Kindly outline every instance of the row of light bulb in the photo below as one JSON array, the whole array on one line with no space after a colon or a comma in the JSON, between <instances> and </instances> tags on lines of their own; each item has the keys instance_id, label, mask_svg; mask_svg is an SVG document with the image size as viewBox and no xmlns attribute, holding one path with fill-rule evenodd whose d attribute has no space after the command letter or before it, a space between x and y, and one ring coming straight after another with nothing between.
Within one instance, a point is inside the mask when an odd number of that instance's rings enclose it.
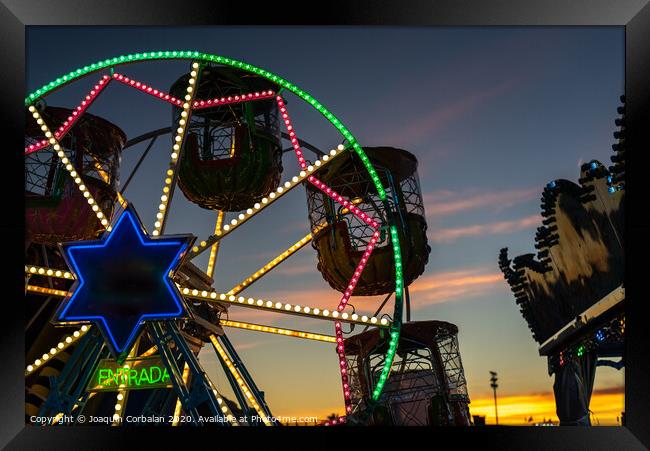
<instances>
[{"instance_id":1,"label":"row of light bulb","mask_svg":"<svg viewBox=\"0 0 650 451\"><path fill-rule=\"evenodd\" d=\"M297 136L295 132L283 99L281 96L277 96L276 100L278 104L279 110L284 122L288 132L289 138L291 142L293 147L300 166L303 170L308 166L302 152Z\"/></svg>"},{"instance_id":2,"label":"row of light bulb","mask_svg":"<svg viewBox=\"0 0 650 451\"><path fill-rule=\"evenodd\" d=\"M126 398L127 394L126 391L125 384L119 384L120 390L118 390L116 399L116 403L114 406L113 425L121 425L121 420L123 413L123 407L126 402ZM128 363L123 365L123 369L129 369L130 367Z\"/></svg>"},{"instance_id":3,"label":"row of light bulb","mask_svg":"<svg viewBox=\"0 0 650 451\"><path fill-rule=\"evenodd\" d=\"M195 86L198 75L199 63L192 63L192 69L186 90L185 101L182 105L181 117L179 121L173 143L170 163L164 181L163 193L160 198L161 202L158 207L158 211L152 234L156 236L160 235L163 226L166 218L166 211L171 195L172 184L177 163L186 129L189 124L191 108L191 103L195 94Z\"/></svg>"},{"instance_id":4,"label":"row of light bulb","mask_svg":"<svg viewBox=\"0 0 650 451\"><path fill-rule=\"evenodd\" d=\"M268 333L289 336L299 338L332 343L336 343L336 338L333 336L306 332L261 325L237 321L226 320L220 319L219 324L223 326Z\"/></svg>"},{"instance_id":5,"label":"row of light bulb","mask_svg":"<svg viewBox=\"0 0 650 451\"><path fill-rule=\"evenodd\" d=\"M30 374L39 368L58 353L66 349L84 335L91 327L87 325L83 325L80 330L73 332L73 334L66 337L54 347L50 349L49 353L43 354L41 358L37 359L30 365L26 366L25 376Z\"/></svg>"},{"instance_id":6,"label":"row of light bulb","mask_svg":"<svg viewBox=\"0 0 650 451\"><path fill-rule=\"evenodd\" d=\"M179 424L182 407L182 403L180 397L176 401L173 417L172 426L176 426ZM190 371L189 365L185 361L182 376L182 380L184 385L186 386L189 379Z\"/></svg>"},{"instance_id":7,"label":"row of light bulb","mask_svg":"<svg viewBox=\"0 0 650 451\"><path fill-rule=\"evenodd\" d=\"M221 411L229 422L234 426L240 426L236 418L233 414L231 410L229 409L227 404L218 391L214 386L209 378L206 378L212 390L212 391L216 398L218 404Z\"/></svg>"},{"instance_id":8,"label":"row of light bulb","mask_svg":"<svg viewBox=\"0 0 650 451\"><path fill-rule=\"evenodd\" d=\"M113 73L113 79L114 79L125 84L125 85L133 87L147 94L149 94L155 97L168 102L176 106L182 106L184 102L167 93L153 88L143 83L137 81L118 73Z\"/></svg>"},{"instance_id":9,"label":"row of light bulb","mask_svg":"<svg viewBox=\"0 0 650 451\"><path fill-rule=\"evenodd\" d=\"M314 308L307 306L293 305L288 303L274 302L268 300L249 298L221 293L202 291L185 287L179 287L184 295L191 298L211 300L263 310L268 310L296 315L307 316L318 319L338 320L350 323L361 324L370 324L387 327L391 324L386 318L379 319L375 316L369 317L366 315L350 314L346 312L332 311L325 309Z\"/></svg>"},{"instance_id":10,"label":"row of light bulb","mask_svg":"<svg viewBox=\"0 0 650 451\"><path fill-rule=\"evenodd\" d=\"M350 414L352 410L351 399L351 395L349 382L347 360L345 354L344 341L341 323L342 322L338 321L335 324L335 328L337 347L336 348L339 360L339 368L344 398L344 402L346 414Z\"/></svg>"},{"instance_id":11,"label":"row of light bulb","mask_svg":"<svg viewBox=\"0 0 650 451\"><path fill-rule=\"evenodd\" d=\"M235 379L240 388L254 409L262 419L265 425L272 426L266 415L258 403L253 394L235 366L218 341L217 337L214 335L210 335L210 339L214 347L217 351L222 360Z\"/></svg>"},{"instance_id":12,"label":"row of light bulb","mask_svg":"<svg viewBox=\"0 0 650 451\"><path fill-rule=\"evenodd\" d=\"M378 222L357 207L353 203L342 196L332 189L326 184L312 175L308 179L311 183L322 191L328 196L340 204L368 225L375 229L379 228Z\"/></svg>"},{"instance_id":13,"label":"row of light bulb","mask_svg":"<svg viewBox=\"0 0 650 451\"><path fill-rule=\"evenodd\" d=\"M111 230L108 220L98 206L92 195L85 185L82 180L65 154L59 142L51 132L41 117L37 109L33 105L28 107L33 117L40 126L49 142L53 147L65 168L69 173L84 197L86 198L88 203L103 226L109 231Z\"/></svg>"},{"instance_id":14,"label":"row of light bulb","mask_svg":"<svg viewBox=\"0 0 650 451\"><path fill-rule=\"evenodd\" d=\"M124 412L124 407L126 403L127 391L124 385L120 384L117 392L116 399L116 403L114 407L114 413L112 418L113 422L113 426L120 426L122 423L122 419ZM136 344L129 353L128 358L132 358L135 356L136 352L138 346L136 341ZM126 362L123 366L124 369L129 369L130 365Z\"/></svg>"},{"instance_id":15,"label":"row of light bulb","mask_svg":"<svg viewBox=\"0 0 650 451\"><path fill-rule=\"evenodd\" d=\"M61 278L70 280L76 278L73 274L67 271L61 270L56 270L49 268L38 266L29 266L25 265L25 273L36 275L43 275L51 277Z\"/></svg>"},{"instance_id":16,"label":"row of light bulb","mask_svg":"<svg viewBox=\"0 0 650 451\"><path fill-rule=\"evenodd\" d=\"M328 155L324 155L306 168L305 170L301 170L298 176L294 176L290 181L286 181L273 192L263 198L251 208L240 214L235 218L231 220L229 224L225 224L221 231L217 230L214 235L194 246L191 253L190 258L194 258L220 239L233 231L237 228L302 182L315 171L322 167L333 160L335 156L339 155L346 148L340 144L337 149L332 149Z\"/></svg>"},{"instance_id":17,"label":"row of light bulb","mask_svg":"<svg viewBox=\"0 0 650 451\"><path fill-rule=\"evenodd\" d=\"M352 405L350 387L349 382L347 360L345 354L344 342L341 322L337 321L335 327L337 346L337 352L339 359L339 369L341 378L346 414L350 414L352 410ZM337 310L343 311L348 302L351 295L358 282L367 262L371 255L375 245L380 235L379 230L375 230L371 239L355 270L355 271L338 305Z\"/></svg>"},{"instance_id":18,"label":"row of light bulb","mask_svg":"<svg viewBox=\"0 0 650 451\"><path fill-rule=\"evenodd\" d=\"M258 279L264 275L302 248L312 240L312 233L309 233L282 253L273 259L246 279L241 282L227 293L229 295L236 295Z\"/></svg>"},{"instance_id":19,"label":"row of light bulb","mask_svg":"<svg viewBox=\"0 0 650 451\"><path fill-rule=\"evenodd\" d=\"M212 245L206 271L206 274L211 278L213 277L214 269L218 251L219 245L218 241ZM215 224L214 232L215 234L222 229L223 221L225 216L225 212L219 209L217 216Z\"/></svg>"},{"instance_id":20,"label":"row of light bulb","mask_svg":"<svg viewBox=\"0 0 650 451\"><path fill-rule=\"evenodd\" d=\"M112 418L114 426L118 426L122 424L122 419L124 412L124 406L126 403L127 391L124 386L124 384L120 384L121 388L117 391L116 402L114 409L114 413ZM142 358L149 356L153 354L157 351L157 347L153 346L143 353L137 357ZM134 346L129 357L133 357L133 354L138 346ZM125 363L124 368L128 370L129 365Z\"/></svg>"},{"instance_id":21,"label":"row of light bulb","mask_svg":"<svg viewBox=\"0 0 650 451\"><path fill-rule=\"evenodd\" d=\"M327 426L332 426L345 423L346 421L346 416L339 416L339 417L332 420L329 420L327 421L322 425Z\"/></svg>"},{"instance_id":22,"label":"row of light bulb","mask_svg":"<svg viewBox=\"0 0 650 451\"><path fill-rule=\"evenodd\" d=\"M101 166L100 162L94 157L94 165L97 172L106 184L110 184L110 178L108 174ZM120 192L118 191L115 193L120 204L123 208L127 208L127 203Z\"/></svg>"},{"instance_id":23,"label":"row of light bulb","mask_svg":"<svg viewBox=\"0 0 650 451\"><path fill-rule=\"evenodd\" d=\"M227 104L238 103L253 100L260 100L274 97L274 92L270 90L264 91L206 100L196 100L192 101L192 109L200 109ZM135 88L143 92L170 103L176 106L182 106L184 101L173 96L163 91L154 88L144 83L139 82L121 74L114 73L113 78L127 85Z\"/></svg>"},{"instance_id":24,"label":"row of light bulb","mask_svg":"<svg viewBox=\"0 0 650 451\"><path fill-rule=\"evenodd\" d=\"M71 114L58 129L54 134L54 137L59 140L63 137L83 114L88 107L92 104L95 99L108 84L110 77L104 76L85 97L77 107L73 110ZM52 143L47 139L44 140L26 147L25 148L25 155L32 153L45 147Z\"/></svg>"},{"instance_id":25,"label":"row of light bulb","mask_svg":"<svg viewBox=\"0 0 650 451\"><path fill-rule=\"evenodd\" d=\"M55 296L62 297L66 297L69 293L69 292L62 290L55 289L47 287L38 286L27 284L25 288L27 292L32 292L45 295Z\"/></svg>"},{"instance_id":26,"label":"row of light bulb","mask_svg":"<svg viewBox=\"0 0 650 451\"><path fill-rule=\"evenodd\" d=\"M380 231L376 230L370 240L358 264L348 285L345 290L337 308L340 312L344 309L348 302L354 290L369 259L380 236Z\"/></svg>"},{"instance_id":27,"label":"row of light bulb","mask_svg":"<svg viewBox=\"0 0 650 451\"><path fill-rule=\"evenodd\" d=\"M271 90L264 91L231 96L211 99L207 100L198 100L193 102L194 109L201 109L228 104L239 103L249 101L268 99L273 97L275 93Z\"/></svg>"},{"instance_id":28,"label":"row of light bulb","mask_svg":"<svg viewBox=\"0 0 650 451\"><path fill-rule=\"evenodd\" d=\"M373 391L372 399L377 401L389 376L394 358L399 342L403 300L403 273L399 237L396 225L390 225L390 231L394 254L396 283L395 292L396 301L395 318L395 323L391 325L390 339L388 349L379 379Z\"/></svg>"}]
</instances>

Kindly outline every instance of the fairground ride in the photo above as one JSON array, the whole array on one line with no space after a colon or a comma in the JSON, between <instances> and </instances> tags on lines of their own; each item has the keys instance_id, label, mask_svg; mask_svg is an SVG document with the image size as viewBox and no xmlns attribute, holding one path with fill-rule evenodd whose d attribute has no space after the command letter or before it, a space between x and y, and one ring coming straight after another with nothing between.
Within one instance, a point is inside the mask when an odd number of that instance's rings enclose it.
<instances>
[{"instance_id":1,"label":"fairground ride","mask_svg":"<svg viewBox=\"0 0 650 451\"><path fill-rule=\"evenodd\" d=\"M275 425L271 409L223 329L234 328L331 344L337 353L345 415L325 424L381 424L377 411L398 407L393 424L469 424L465 382L453 324L417 321L406 343L401 336L404 311L410 321L408 285L423 272L430 251L414 155L397 148L363 148L345 126L313 96L277 75L241 61L195 51L157 51L119 56L75 69L27 95L25 145L26 244L25 293L27 300L26 341L26 418L55 418L54 423L78 424L81 414L109 415L113 425L123 425L125 415L160 418L159 422L203 424L211 417L216 425ZM219 270L218 253L222 240L275 205L287 192L305 186L311 231L229 290L216 291L212 277ZM318 255L318 271L339 294L330 306L292 305L281 300L246 297L243 292L310 242ZM108 102L113 84L132 88L132 95L148 95L171 106L172 126L162 126L128 140L121 127L87 111L99 97ZM170 134L171 138L155 222L147 229L125 193L156 139ZM289 96L307 103L339 132L341 139L326 153L302 139L294 128L285 99ZM214 212L214 233L204 237L165 234L177 186L191 203ZM332 323L334 334L328 335L238 321L228 315L230 307L255 309L291 317L301 316ZM187 63L187 73L181 73L167 92L130 77L129 67L154 61ZM196 358L204 347L212 347L238 402L225 399ZM51 93L94 76L98 81L73 109L47 105ZM119 184L121 152L141 142L148 145L124 185ZM377 312L357 312L350 302L352 296L387 295ZM283 178L283 154L294 154L300 172ZM409 401L395 398L404 378L411 379ZM354 328L364 327L364 340L374 343L372 349L360 345ZM191 261L204 253L210 257L204 271ZM386 306L392 306L392 314L380 314ZM348 343L355 348L353 356L346 353ZM239 413L252 419L241 423Z\"/></svg>"}]
</instances>

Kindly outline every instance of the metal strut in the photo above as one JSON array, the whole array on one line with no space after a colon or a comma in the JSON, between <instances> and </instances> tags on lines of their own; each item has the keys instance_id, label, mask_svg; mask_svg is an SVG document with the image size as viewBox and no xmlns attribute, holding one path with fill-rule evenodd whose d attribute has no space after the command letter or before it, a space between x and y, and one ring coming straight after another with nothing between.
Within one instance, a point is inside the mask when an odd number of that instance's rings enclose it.
<instances>
[{"instance_id":1,"label":"metal strut","mask_svg":"<svg viewBox=\"0 0 650 451\"><path fill-rule=\"evenodd\" d=\"M197 408L204 404L208 406L210 413L220 419L215 424L228 427L230 424L222 413L217 400L207 379L207 375L202 371L194 355L182 338L175 322L171 321L157 321L149 324L148 329L151 337L156 345L168 371L176 393L183 407L184 413L191 417L194 424L199 425L204 422ZM191 378L191 383L187 387L182 379L183 363L187 364L190 370ZM180 366L172 351L172 346L178 351L184 362L180 362Z\"/></svg>"}]
</instances>

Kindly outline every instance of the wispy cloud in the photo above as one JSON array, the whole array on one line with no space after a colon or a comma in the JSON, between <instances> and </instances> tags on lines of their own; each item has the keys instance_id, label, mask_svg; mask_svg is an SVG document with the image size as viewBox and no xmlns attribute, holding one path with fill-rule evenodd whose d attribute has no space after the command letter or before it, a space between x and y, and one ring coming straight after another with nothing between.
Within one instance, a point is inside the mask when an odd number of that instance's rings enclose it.
<instances>
[{"instance_id":1,"label":"wispy cloud","mask_svg":"<svg viewBox=\"0 0 650 451\"><path fill-rule=\"evenodd\" d=\"M530 228L539 225L542 219L540 215L535 214L518 219L502 221L485 224L478 224L467 226L450 228L430 229L428 236L433 242L440 243L449 243L463 237L502 234L512 233Z\"/></svg>"},{"instance_id":2,"label":"wispy cloud","mask_svg":"<svg viewBox=\"0 0 650 451\"><path fill-rule=\"evenodd\" d=\"M490 290L497 288L503 285L503 275L488 268L472 268L459 270L442 272L424 276L417 279L410 288L410 293L417 297L416 308L425 306L453 301L484 294Z\"/></svg>"},{"instance_id":3,"label":"wispy cloud","mask_svg":"<svg viewBox=\"0 0 650 451\"><path fill-rule=\"evenodd\" d=\"M431 137L435 133L441 130L464 115L472 111L489 99L495 97L511 90L520 80L515 79L504 81L487 89L465 95L450 103L437 108L433 107L430 113L408 123L401 127L399 135L402 146L410 146L422 141L422 139Z\"/></svg>"},{"instance_id":4,"label":"wispy cloud","mask_svg":"<svg viewBox=\"0 0 650 451\"><path fill-rule=\"evenodd\" d=\"M488 208L499 211L505 208L521 203L529 201L537 197L539 193L539 189L535 188L529 189L516 189L500 191L484 191L478 192L474 190L462 192L442 191L437 191L423 194L426 216L435 217L450 215L473 209Z\"/></svg>"}]
</instances>

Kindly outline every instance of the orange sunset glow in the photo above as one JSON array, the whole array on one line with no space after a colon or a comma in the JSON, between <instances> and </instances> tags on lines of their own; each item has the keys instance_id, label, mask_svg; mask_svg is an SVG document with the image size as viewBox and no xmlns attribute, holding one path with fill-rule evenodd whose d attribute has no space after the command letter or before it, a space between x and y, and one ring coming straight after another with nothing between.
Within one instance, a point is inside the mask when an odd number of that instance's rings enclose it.
<instances>
[{"instance_id":1,"label":"orange sunset glow","mask_svg":"<svg viewBox=\"0 0 650 451\"><path fill-rule=\"evenodd\" d=\"M558 422L555 410L555 402L553 392L546 393L502 396L497 397L499 425L513 425L524 426L550 418L554 423ZM595 390L591 398L590 408L593 413L591 418L592 425L611 426L620 425L621 414L624 410L624 392L623 387L616 387L611 389ZM472 415L486 416L486 424L495 424L494 399L491 397L473 398L470 405L470 411ZM532 423L527 421L532 416Z\"/></svg>"}]
</instances>

